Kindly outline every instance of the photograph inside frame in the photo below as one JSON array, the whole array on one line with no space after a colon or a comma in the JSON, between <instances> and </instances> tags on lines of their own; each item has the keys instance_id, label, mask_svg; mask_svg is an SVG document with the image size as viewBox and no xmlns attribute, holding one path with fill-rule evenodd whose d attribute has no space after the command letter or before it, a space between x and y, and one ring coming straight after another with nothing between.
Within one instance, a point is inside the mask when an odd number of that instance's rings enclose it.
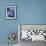
<instances>
[{"instance_id":1,"label":"photograph inside frame","mask_svg":"<svg viewBox=\"0 0 46 46\"><path fill-rule=\"evenodd\" d=\"M6 19L16 19L16 6L14 5L9 5L7 6L6 4Z\"/></svg>"}]
</instances>

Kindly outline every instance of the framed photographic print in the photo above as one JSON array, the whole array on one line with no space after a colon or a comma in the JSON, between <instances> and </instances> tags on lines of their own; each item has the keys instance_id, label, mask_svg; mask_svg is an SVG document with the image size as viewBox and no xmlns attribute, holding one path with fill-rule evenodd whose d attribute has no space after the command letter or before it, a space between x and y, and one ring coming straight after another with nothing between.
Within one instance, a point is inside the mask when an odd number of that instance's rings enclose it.
<instances>
[{"instance_id":1,"label":"framed photographic print","mask_svg":"<svg viewBox=\"0 0 46 46\"><path fill-rule=\"evenodd\" d=\"M16 19L16 5L6 5L6 19Z\"/></svg>"}]
</instances>

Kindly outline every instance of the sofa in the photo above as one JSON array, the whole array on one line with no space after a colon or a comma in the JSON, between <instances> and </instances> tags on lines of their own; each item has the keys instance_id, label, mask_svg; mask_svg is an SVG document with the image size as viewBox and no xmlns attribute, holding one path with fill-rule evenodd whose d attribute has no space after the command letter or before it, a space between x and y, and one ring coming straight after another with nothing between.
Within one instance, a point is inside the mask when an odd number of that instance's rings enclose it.
<instances>
[{"instance_id":1,"label":"sofa","mask_svg":"<svg viewBox=\"0 0 46 46\"><path fill-rule=\"evenodd\" d=\"M35 34L33 30L28 31L30 30L21 30L21 39L26 39L27 40L31 39L33 41L42 41L40 40L44 41L45 39L44 34L43 36L43 31L38 31L40 32L36 31Z\"/></svg>"}]
</instances>

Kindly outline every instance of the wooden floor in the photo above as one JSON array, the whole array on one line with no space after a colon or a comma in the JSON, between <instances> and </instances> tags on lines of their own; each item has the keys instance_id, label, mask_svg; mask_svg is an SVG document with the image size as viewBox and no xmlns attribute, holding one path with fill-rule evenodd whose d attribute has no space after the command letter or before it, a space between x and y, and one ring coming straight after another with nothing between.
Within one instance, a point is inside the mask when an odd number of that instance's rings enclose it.
<instances>
[{"instance_id":1,"label":"wooden floor","mask_svg":"<svg viewBox=\"0 0 46 46\"><path fill-rule=\"evenodd\" d=\"M31 40L25 41L27 40L21 40L20 42L20 46L46 46L46 42L42 41L36 41L32 42Z\"/></svg>"}]
</instances>

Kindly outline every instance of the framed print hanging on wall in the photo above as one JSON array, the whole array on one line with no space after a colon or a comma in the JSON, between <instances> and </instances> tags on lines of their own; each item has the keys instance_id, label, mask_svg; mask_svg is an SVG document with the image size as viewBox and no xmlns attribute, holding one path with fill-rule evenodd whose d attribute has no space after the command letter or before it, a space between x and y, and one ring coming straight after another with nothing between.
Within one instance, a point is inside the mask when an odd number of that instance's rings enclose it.
<instances>
[{"instance_id":1,"label":"framed print hanging on wall","mask_svg":"<svg viewBox=\"0 0 46 46\"><path fill-rule=\"evenodd\" d=\"M12 19L16 19L16 5L6 5L6 9L5 7L6 13L6 19L10 19L8 20Z\"/></svg>"}]
</instances>

